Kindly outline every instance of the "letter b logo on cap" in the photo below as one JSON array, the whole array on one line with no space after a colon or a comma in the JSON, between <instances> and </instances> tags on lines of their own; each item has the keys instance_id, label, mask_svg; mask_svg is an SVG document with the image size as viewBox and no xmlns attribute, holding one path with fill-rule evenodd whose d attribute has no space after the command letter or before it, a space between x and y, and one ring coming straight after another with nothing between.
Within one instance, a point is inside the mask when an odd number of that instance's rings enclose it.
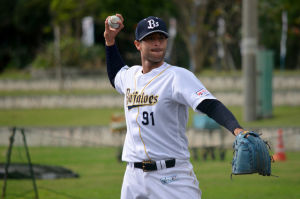
<instances>
[{"instance_id":1,"label":"letter b logo on cap","mask_svg":"<svg viewBox=\"0 0 300 199\"><path fill-rule=\"evenodd\" d=\"M146 21L148 22L148 29L154 29L154 28L159 26L159 23L154 21L152 18L151 20Z\"/></svg>"}]
</instances>

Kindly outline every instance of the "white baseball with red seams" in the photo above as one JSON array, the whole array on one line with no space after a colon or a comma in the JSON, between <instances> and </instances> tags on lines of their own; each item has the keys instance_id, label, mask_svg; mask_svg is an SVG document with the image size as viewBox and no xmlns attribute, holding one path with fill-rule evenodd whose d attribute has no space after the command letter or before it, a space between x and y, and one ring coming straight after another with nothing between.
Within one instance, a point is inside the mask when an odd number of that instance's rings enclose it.
<instances>
[{"instance_id":1,"label":"white baseball with red seams","mask_svg":"<svg viewBox=\"0 0 300 199\"><path fill-rule=\"evenodd\" d=\"M197 107L204 99L216 99L196 77L193 73L183 68L177 67L164 63L159 67L155 68L145 74L142 73L142 66L123 67L117 74L115 78L115 87L118 92L124 95L124 106L127 128L127 132L123 149L122 160L128 162L129 171L134 162L141 162L145 160L149 160L156 161L161 173L156 174L151 172L154 178L152 184L157 190L161 186L174 186L166 193L170 194L174 188L187 180L193 180L196 187L192 189L196 194L201 195L197 180L193 172L192 166L189 160L190 156L186 134L186 126L188 119L188 110L190 106L195 112ZM136 179L140 174L141 178L141 182L131 182L130 174L125 173L123 184L122 193L128 197L127 185L132 188L134 183L144 183L147 173L140 169L133 170ZM162 169L161 162L172 158L176 159L176 165L174 168ZM182 192L182 197L186 197L187 192ZM174 198L180 198L180 194ZM151 179L148 186L151 186ZM162 195L165 192L161 190ZM165 198L171 198L166 195Z\"/></svg>"}]
</instances>

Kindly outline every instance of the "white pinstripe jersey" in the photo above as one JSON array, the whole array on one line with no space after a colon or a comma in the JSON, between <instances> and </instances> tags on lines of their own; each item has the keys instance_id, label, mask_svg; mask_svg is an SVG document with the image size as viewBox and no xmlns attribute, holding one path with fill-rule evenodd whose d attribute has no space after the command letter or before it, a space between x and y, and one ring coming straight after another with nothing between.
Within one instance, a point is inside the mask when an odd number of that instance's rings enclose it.
<instances>
[{"instance_id":1,"label":"white pinstripe jersey","mask_svg":"<svg viewBox=\"0 0 300 199\"><path fill-rule=\"evenodd\" d=\"M185 132L188 119L188 107L192 107L194 111L201 101L205 99L216 99L191 72L185 69L165 63L159 67L143 75L141 66L131 66L133 67L124 66L117 74L115 78L115 87L118 92L124 95L124 105L127 129L127 132L123 149L122 161L137 162L145 160L162 160L171 158L182 159L189 159L190 155L188 149L188 142Z\"/></svg>"}]
</instances>

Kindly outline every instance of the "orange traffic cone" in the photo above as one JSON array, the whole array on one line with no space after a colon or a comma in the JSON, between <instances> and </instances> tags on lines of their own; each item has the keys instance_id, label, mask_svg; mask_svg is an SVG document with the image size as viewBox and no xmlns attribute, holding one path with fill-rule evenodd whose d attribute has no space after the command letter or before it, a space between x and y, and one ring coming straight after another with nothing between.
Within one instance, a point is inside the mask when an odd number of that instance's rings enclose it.
<instances>
[{"instance_id":1,"label":"orange traffic cone","mask_svg":"<svg viewBox=\"0 0 300 199\"><path fill-rule=\"evenodd\" d=\"M282 135L283 132L282 129L279 129L278 131L278 135L277 146L275 150L276 153L273 156L274 161L285 161L286 159L286 157L284 147Z\"/></svg>"}]
</instances>

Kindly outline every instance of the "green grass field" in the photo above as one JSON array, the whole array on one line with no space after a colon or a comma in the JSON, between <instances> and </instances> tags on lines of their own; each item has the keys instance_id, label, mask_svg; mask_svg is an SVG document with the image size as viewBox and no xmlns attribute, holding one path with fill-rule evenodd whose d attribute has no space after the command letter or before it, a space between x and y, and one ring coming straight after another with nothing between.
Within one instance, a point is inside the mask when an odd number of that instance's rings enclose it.
<instances>
[{"instance_id":1,"label":"green grass field","mask_svg":"<svg viewBox=\"0 0 300 199\"><path fill-rule=\"evenodd\" d=\"M40 126L38 127L47 126L87 126L96 125L94 126L103 125L109 125L111 117L114 113L118 112L122 113L123 109L121 108L111 108L91 109L87 109L76 108L72 109L0 109L0 126Z\"/></svg>"},{"instance_id":2,"label":"green grass field","mask_svg":"<svg viewBox=\"0 0 300 199\"><path fill-rule=\"evenodd\" d=\"M80 175L79 179L36 180L40 199L110 199L120 198L120 193L125 166L125 163L119 163L116 158L117 148L85 147L30 147L30 151L32 162L36 164L45 164L61 166L71 169ZM288 161L275 163L272 166L273 174L280 177L264 177L256 174L243 176L233 176L233 180L230 181L232 152L228 150L225 161L196 161L192 160L196 174L198 178L203 195L202 199L218 199L222 198L229 199L300 199L300 152L287 152ZM39 127L68 126L92 126L109 125L111 117L114 113L123 112L122 108L83 109L76 108L72 109L0 109L0 126ZM242 107L228 107L234 114L244 127L287 127L289 126L300 127L300 106L280 106L274 108L273 117L248 123L242 121ZM31 180L9 180L7 190L7 199L25 199L34 198ZM26 159L24 149L20 147L15 147L13 151L13 157L12 162L24 162ZM0 162L5 162L6 151L7 147L0 147ZM0 180L1 191L2 193L3 180ZM191 119L188 124L189 128L193 124ZM190 118L192 118L193 111L190 111Z\"/></svg>"},{"instance_id":3,"label":"green grass field","mask_svg":"<svg viewBox=\"0 0 300 199\"><path fill-rule=\"evenodd\" d=\"M80 178L49 180L37 180L39 199L115 199L120 197L120 193L125 165L124 163L119 163L116 158L117 148L83 147L30 147L30 151L32 162L38 164L45 164L63 166L72 170L80 175ZM207 199L288 199L300 199L300 192L299 188L300 184L300 152L287 152L287 162L277 162L272 164L272 173L280 177L264 177L256 174L239 176L234 176L230 180L231 168L232 151L227 151L226 157L225 161L214 161L210 160L206 161L193 161L194 169L199 181L201 189L203 193L202 198ZM8 180L7 195L7 199L33 198L32 185L30 180L12 180ZM13 149L13 155L12 162L25 161L24 149L17 147ZM0 147L0 162L5 162L6 147ZM1 188L4 180L0 180Z\"/></svg>"},{"instance_id":4,"label":"green grass field","mask_svg":"<svg viewBox=\"0 0 300 199\"><path fill-rule=\"evenodd\" d=\"M74 90L76 89L71 89L69 90L61 90L63 91L57 90L10 90L1 90L0 97L9 97L7 96L14 97L18 97L27 96L25 97L32 96L90 96L109 95L120 95L113 89L101 90L93 89L95 90L84 89L80 89Z\"/></svg>"},{"instance_id":5,"label":"green grass field","mask_svg":"<svg viewBox=\"0 0 300 199\"><path fill-rule=\"evenodd\" d=\"M114 113L123 112L123 108L112 108L90 109L85 109L76 108L72 109L0 109L0 126L70 126L109 125L111 117ZM300 106L279 106L273 108L273 117L246 123L243 121L242 114L242 107L228 107L233 113L241 124L242 126L247 127L300 127ZM190 112L190 118L191 118L194 113L191 109ZM190 119L188 125L188 126L192 126L192 120Z\"/></svg>"},{"instance_id":6,"label":"green grass field","mask_svg":"<svg viewBox=\"0 0 300 199\"><path fill-rule=\"evenodd\" d=\"M0 74L0 80L12 79L16 80L20 79L23 80L32 79L32 78L29 72L24 70L25 71L13 69L9 69L1 73ZM225 77L232 76L240 76L242 75L242 71L240 70L222 71L218 71L211 69L206 68L200 73L196 73L197 76L201 75L202 76L210 77L223 76L227 76ZM273 75L284 76L299 76L300 74L300 70L287 70L281 71L283 70L274 69L273 71ZM106 74L102 74L105 76L106 78Z\"/></svg>"}]
</instances>

